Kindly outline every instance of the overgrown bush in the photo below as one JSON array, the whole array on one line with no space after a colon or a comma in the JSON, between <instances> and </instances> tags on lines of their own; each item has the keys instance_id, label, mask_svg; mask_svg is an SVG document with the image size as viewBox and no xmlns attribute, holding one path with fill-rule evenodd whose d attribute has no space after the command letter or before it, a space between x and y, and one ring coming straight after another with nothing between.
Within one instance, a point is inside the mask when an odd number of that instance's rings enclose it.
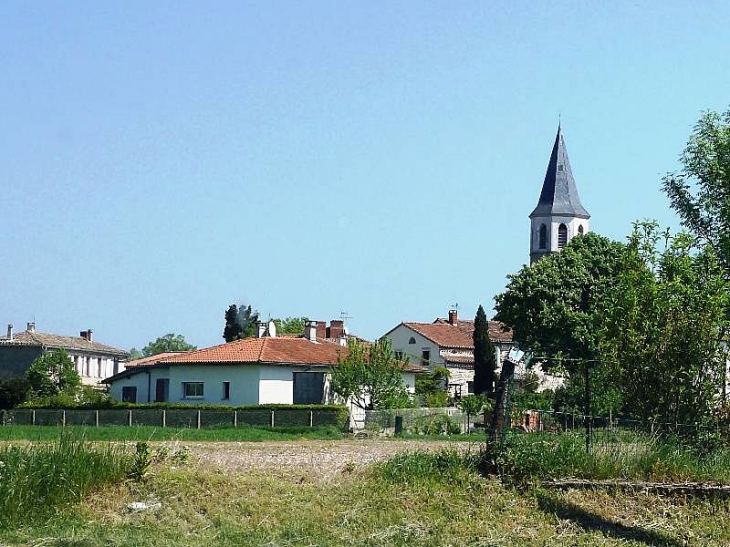
<instances>
[{"instance_id":1,"label":"overgrown bush","mask_svg":"<svg viewBox=\"0 0 730 547\"><path fill-rule=\"evenodd\" d=\"M425 420L420 426L418 432L425 435L450 435L462 433L460 425L453 420L447 415L443 414L435 417L431 417Z\"/></svg>"},{"instance_id":2,"label":"overgrown bush","mask_svg":"<svg viewBox=\"0 0 730 547\"><path fill-rule=\"evenodd\" d=\"M467 483L471 475L478 470L479 455L472 453L461 453L454 450L443 450L435 453L423 452L406 452L395 455L375 469L381 477L390 482L401 483L433 484L438 485L446 483L456 486Z\"/></svg>"}]
</instances>

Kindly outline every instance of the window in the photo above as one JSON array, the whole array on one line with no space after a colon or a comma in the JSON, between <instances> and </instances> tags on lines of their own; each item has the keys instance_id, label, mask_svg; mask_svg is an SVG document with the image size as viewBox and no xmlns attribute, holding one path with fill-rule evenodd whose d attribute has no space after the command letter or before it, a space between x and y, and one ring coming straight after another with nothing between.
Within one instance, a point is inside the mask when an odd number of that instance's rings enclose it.
<instances>
[{"instance_id":1,"label":"window","mask_svg":"<svg viewBox=\"0 0 730 547\"><path fill-rule=\"evenodd\" d=\"M468 394L474 394L474 382L472 381L467 381L467 390Z\"/></svg>"},{"instance_id":2,"label":"window","mask_svg":"<svg viewBox=\"0 0 730 547\"><path fill-rule=\"evenodd\" d=\"M204 382L183 382L183 394L184 398L202 398L204 395Z\"/></svg>"},{"instance_id":3,"label":"window","mask_svg":"<svg viewBox=\"0 0 730 547\"><path fill-rule=\"evenodd\" d=\"M222 399L225 400L229 400L230 398L230 381L224 381L223 384L223 395Z\"/></svg>"},{"instance_id":4,"label":"window","mask_svg":"<svg viewBox=\"0 0 730 547\"><path fill-rule=\"evenodd\" d=\"M560 224L558 231L558 248L561 249L567 244L568 233L567 228L565 224Z\"/></svg>"},{"instance_id":5,"label":"window","mask_svg":"<svg viewBox=\"0 0 730 547\"><path fill-rule=\"evenodd\" d=\"M137 386L126 386L122 388L122 402L129 403L136 403L137 395Z\"/></svg>"},{"instance_id":6,"label":"window","mask_svg":"<svg viewBox=\"0 0 730 547\"><path fill-rule=\"evenodd\" d=\"M540 228L539 229L539 249L546 249L547 245L547 227L545 224L541 224Z\"/></svg>"},{"instance_id":7,"label":"window","mask_svg":"<svg viewBox=\"0 0 730 547\"><path fill-rule=\"evenodd\" d=\"M582 235L583 233L584 235L584 229L582 225L580 225L578 229L578 233Z\"/></svg>"},{"instance_id":8,"label":"window","mask_svg":"<svg viewBox=\"0 0 730 547\"><path fill-rule=\"evenodd\" d=\"M395 359L398 360L403 360L403 352L401 351L396 351L394 352L395 356Z\"/></svg>"},{"instance_id":9,"label":"window","mask_svg":"<svg viewBox=\"0 0 730 547\"><path fill-rule=\"evenodd\" d=\"M424 366L428 366L430 361L430 349L425 349L423 350L422 351L422 365Z\"/></svg>"},{"instance_id":10,"label":"window","mask_svg":"<svg viewBox=\"0 0 730 547\"><path fill-rule=\"evenodd\" d=\"M414 337L411 337L409 341L409 345L410 343L411 345L416 343L416 341Z\"/></svg>"}]
</instances>

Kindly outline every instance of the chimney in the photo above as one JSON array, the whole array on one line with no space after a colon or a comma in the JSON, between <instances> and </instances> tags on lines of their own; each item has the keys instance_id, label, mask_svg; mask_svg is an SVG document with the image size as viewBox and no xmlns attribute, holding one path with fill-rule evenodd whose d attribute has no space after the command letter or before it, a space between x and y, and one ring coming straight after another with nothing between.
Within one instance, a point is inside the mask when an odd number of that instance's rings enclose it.
<instances>
[{"instance_id":1,"label":"chimney","mask_svg":"<svg viewBox=\"0 0 730 547\"><path fill-rule=\"evenodd\" d=\"M35 323L33 322L28 322L26 331L30 333L35 332Z\"/></svg>"},{"instance_id":2,"label":"chimney","mask_svg":"<svg viewBox=\"0 0 730 547\"><path fill-rule=\"evenodd\" d=\"M308 321L305 325L305 338L313 342L317 342L318 322L314 321Z\"/></svg>"},{"instance_id":3,"label":"chimney","mask_svg":"<svg viewBox=\"0 0 730 547\"><path fill-rule=\"evenodd\" d=\"M80 333L80 337L90 342L94 341L93 340L93 330L89 329L88 330L82 331Z\"/></svg>"},{"instance_id":4,"label":"chimney","mask_svg":"<svg viewBox=\"0 0 730 547\"><path fill-rule=\"evenodd\" d=\"M262 322L264 321L261 321L257 322L257 333L256 338L261 338L265 337L266 333L266 327L267 329L266 323Z\"/></svg>"},{"instance_id":5,"label":"chimney","mask_svg":"<svg viewBox=\"0 0 730 547\"><path fill-rule=\"evenodd\" d=\"M326 339L327 337L327 330L326 321L317 321L316 334L317 338L322 339Z\"/></svg>"},{"instance_id":6,"label":"chimney","mask_svg":"<svg viewBox=\"0 0 730 547\"><path fill-rule=\"evenodd\" d=\"M457 325L458 319L458 313L456 309L450 309L448 313L448 320L449 324L453 325Z\"/></svg>"},{"instance_id":7,"label":"chimney","mask_svg":"<svg viewBox=\"0 0 730 547\"><path fill-rule=\"evenodd\" d=\"M7 339L11 341L13 340L13 324L8 324L7 329Z\"/></svg>"},{"instance_id":8,"label":"chimney","mask_svg":"<svg viewBox=\"0 0 730 547\"><path fill-rule=\"evenodd\" d=\"M328 338L337 339L343 336L345 332L344 325L344 320L331 320L329 329Z\"/></svg>"},{"instance_id":9,"label":"chimney","mask_svg":"<svg viewBox=\"0 0 730 547\"><path fill-rule=\"evenodd\" d=\"M347 338L344 333L339 337L337 339L337 344L344 347L347 347L348 343L347 342Z\"/></svg>"}]
</instances>

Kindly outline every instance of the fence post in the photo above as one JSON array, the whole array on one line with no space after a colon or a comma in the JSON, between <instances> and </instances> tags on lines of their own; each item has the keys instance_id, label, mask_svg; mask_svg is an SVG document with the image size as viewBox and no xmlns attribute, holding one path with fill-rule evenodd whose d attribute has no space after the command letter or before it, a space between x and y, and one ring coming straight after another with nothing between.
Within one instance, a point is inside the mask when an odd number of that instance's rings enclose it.
<instances>
[{"instance_id":1,"label":"fence post","mask_svg":"<svg viewBox=\"0 0 730 547\"><path fill-rule=\"evenodd\" d=\"M62 426L65 427L66 425L66 409L62 410Z\"/></svg>"},{"instance_id":2,"label":"fence post","mask_svg":"<svg viewBox=\"0 0 730 547\"><path fill-rule=\"evenodd\" d=\"M165 428L166 428L166 409L163 409L162 412L162 427Z\"/></svg>"},{"instance_id":3,"label":"fence post","mask_svg":"<svg viewBox=\"0 0 730 547\"><path fill-rule=\"evenodd\" d=\"M95 410L95 426L98 427L99 427L99 411L97 410Z\"/></svg>"},{"instance_id":4,"label":"fence post","mask_svg":"<svg viewBox=\"0 0 730 547\"><path fill-rule=\"evenodd\" d=\"M234 410L233 415L233 424L234 428L237 428L238 426L238 417L237 410Z\"/></svg>"},{"instance_id":5,"label":"fence post","mask_svg":"<svg viewBox=\"0 0 730 547\"><path fill-rule=\"evenodd\" d=\"M275 427L275 411L272 409L270 413L270 426L271 428Z\"/></svg>"},{"instance_id":6,"label":"fence post","mask_svg":"<svg viewBox=\"0 0 730 547\"><path fill-rule=\"evenodd\" d=\"M201 412L199 409L197 412L197 429L201 429Z\"/></svg>"},{"instance_id":7,"label":"fence post","mask_svg":"<svg viewBox=\"0 0 730 547\"><path fill-rule=\"evenodd\" d=\"M309 415L309 427L312 428L313 426L313 412L314 411L310 410Z\"/></svg>"},{"instance_id":8,"label":"fence post","mask_svg":"<svg viewBox=\"0 0 730 547\"><path fill-rule=\"evenodd\" d=\"M36 423L36 412L34 408L31 413L31 425L35 425Z\"/></svg>"},{"instance_id":9,"label":"fence post","mask_svg":"<svg viewBox=\"0 0 730 547\"><path fill-rule=\"evenodd\" d=\"M132 419L132 411L130 408L128 411L128 426L131 427L132 425L133 420Z\"/></svg>"}]
</instances>

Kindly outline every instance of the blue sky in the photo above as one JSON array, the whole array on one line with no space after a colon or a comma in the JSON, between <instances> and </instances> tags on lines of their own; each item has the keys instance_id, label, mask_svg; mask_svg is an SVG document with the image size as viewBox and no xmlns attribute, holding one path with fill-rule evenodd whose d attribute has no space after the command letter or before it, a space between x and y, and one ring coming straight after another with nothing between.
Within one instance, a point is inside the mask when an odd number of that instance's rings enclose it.
<instances>
[{"instance_id":1,"label":"blue sky","mask_svg":"<svg viewBox=\"0 0 730 547\"><path fill-rule=\"evenodd\" d=\"M0 85L2 191L0 195L0 320L21 330L34 319L39 330L69 335L91 327L97 340L122 348L139 347L167 332L179 333L200 347L221 342L224 309L231 303L251 302L265 317L306 316L327 321L347 311L352 332L375 338L404 320L429 321L458 301L461 315L472 317L479 303L490 309L507 276L529 260L529 215L537 200L560 114L575 178L594 231L622 240L636 219L653 218L676 228L677 222L659 188L662 175L674 169L694 123L704 109L725 110L730 103L730 4L723 2L131 2L0 2Z\"/></svg>"}]
</instances>

